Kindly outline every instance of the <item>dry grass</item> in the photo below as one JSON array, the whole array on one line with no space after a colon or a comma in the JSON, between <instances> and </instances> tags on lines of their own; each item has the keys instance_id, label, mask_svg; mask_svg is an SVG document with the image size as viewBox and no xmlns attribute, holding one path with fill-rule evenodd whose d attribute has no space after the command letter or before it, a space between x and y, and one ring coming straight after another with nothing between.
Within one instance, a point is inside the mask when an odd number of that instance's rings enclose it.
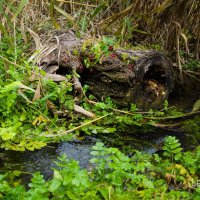
<instances>
[{"instance_id":1,"label":"dry grass","mask_svg":"<svg viewBox=\"0 0 200 200\"><path fill-rule=\"evenodd\" d=\"M161 44L168 53L177 52L180 50L192 51L198 59L200 56L200 0L113 0L103 0L105 1L95 0L86 1L80 0L79 1L71 0L67 1L63 0L33 0L27 1L26 5L20 11L15 20L11 20L16 13L17 8L19 9L21 3L26 1L9 0L10 6L6 0L2 0L0 4L4 12L0 15L1 19L0 34L13 34L14 22L20 27L24 40L26 40L26 27L27 27L38 32L51 30L55 28L60 29L72 28L83 33L85 32L97 35L98 34L114 34L119 37L121 36L123 40L128 38L131 41L135 41L145 43Z\"/></svg>"}]
</instances>

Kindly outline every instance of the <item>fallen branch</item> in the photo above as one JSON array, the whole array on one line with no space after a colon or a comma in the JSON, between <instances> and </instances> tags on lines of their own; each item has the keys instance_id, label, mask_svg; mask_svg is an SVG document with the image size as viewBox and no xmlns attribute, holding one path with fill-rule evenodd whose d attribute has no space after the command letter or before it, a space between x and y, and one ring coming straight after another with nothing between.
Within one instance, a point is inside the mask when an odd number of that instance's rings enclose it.
<instances>
[{"instance_id":1,"label":"fallen branch","mask_svg":"<svg viewBox=\"0 0 200 200\"><path fill-rule=\"evenodd\" d=\"M106 115L101 117L100 117L85 123L81 125L66 131L60 134L52 135L43 135L46 137L57 137L65 135L73 132L77 130L78 130L83 127L91 124L104 118L108 116L109 114Z\"/></svg>"},{"instance_id":2,"label":"fallen branch","mask_svg":"<svg viewBox=\"0 0 200 200\"><path fill-rule=\"evenodd\" d=\"M162 117L144 117L145 119L160 120L167 120L176 119L180 119L187 118L191 116L200 114L200 111L195 111L197 112L190 112L185 114L179 115L181 116L176 116Z\"/></svg>"}]
</instances>

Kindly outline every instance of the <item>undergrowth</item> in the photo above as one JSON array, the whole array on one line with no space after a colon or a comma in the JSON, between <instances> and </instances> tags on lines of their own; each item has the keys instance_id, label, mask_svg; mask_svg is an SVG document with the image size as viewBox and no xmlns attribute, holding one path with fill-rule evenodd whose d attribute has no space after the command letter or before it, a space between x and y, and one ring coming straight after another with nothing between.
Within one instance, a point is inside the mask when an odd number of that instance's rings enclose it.
<instances>
[{"instance_id":1,"label":"undergrowth","mask_svg":"<svg viewBox=\"0 0 200 200\"><path fill-rule=\"evenodd\" d=\"M154 128L154 124L162 117L183 115L181 113L168 107L167 101L162 111L155 111L151 110L146 113L139 112L136 105L132 104L130 108L118 109L116 105L108 98L103 102L94 102L95 98L87 93L88 86L84 87L84 93L90 97L84 97L80 105L86 110L92 112L96 117L95 121L79 114L74 111L75 98L74 96L72 79L70 74L66 75L67 80L59 83L58 84L45 77L45 71L41 70L32 63L27 61L27 46L24 46L21 37L17 37L16 45L8 45L11 38L5 38L2 40L0 65L1 76L0 83L0 111L2 114L0 117L0 148L11 150L21 151L39 149L51 142L58 142L61 140L69 140L82 134L108 134L123 133L128 129L138 131L142 133L150 129ZM98 60L96 49L101 49L101 53L109 53L107 44L113 45L112 40L105 38L99 47L94 47L95 59Z\"/></svg>"},{"instance_id":2,"label":"undergrowth","mask_svg":"<svg viewBox=\"0 0 200 200\"><path fill-rule=\"evenodd\" d=\"M175 137L169 136L165 139L162 154L148 154L136 151L132 157L128 157L116 148L106 148L103 143L99 142L93 147L91 153L94 157L89 162L94 165L92 169L80 169L78 161L67 158L66 155L59 157L56 166L53 170L55 175L49 180L44 180L43 176L38 172L34 173L27 190L19 182L20 171L8 172L0 177L0 199L7 199L12 200L16 199L25 200L56 199L70 199L74 200L83 199L87 200L92 199L114 199L118 200L123 199L187 199L195 200L199 199L200 193L199 177L200 167L200 148L198 147L193 151L187 152L183 152L179 141Z\"/></svg>"}]
</instances>

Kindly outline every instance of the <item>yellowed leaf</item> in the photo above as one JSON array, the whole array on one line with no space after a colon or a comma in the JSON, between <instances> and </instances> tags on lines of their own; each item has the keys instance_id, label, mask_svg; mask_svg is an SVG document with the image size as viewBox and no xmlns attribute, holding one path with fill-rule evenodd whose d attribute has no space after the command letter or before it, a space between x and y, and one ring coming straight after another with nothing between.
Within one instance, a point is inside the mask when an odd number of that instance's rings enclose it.
<instances>
[{"instance_id":1,"label":"yellowed leaf","mask_svg":"<svg viewBox=\"0 0 200 200\"><path fill-rule=\"evenodd\" d=\"M47 123L49 120L45 118L41 115L38 115L40 116L36 118L32 123L32 125L36 126L34 125L40 125L41 122Z\"/></svg>"}]
</instances>

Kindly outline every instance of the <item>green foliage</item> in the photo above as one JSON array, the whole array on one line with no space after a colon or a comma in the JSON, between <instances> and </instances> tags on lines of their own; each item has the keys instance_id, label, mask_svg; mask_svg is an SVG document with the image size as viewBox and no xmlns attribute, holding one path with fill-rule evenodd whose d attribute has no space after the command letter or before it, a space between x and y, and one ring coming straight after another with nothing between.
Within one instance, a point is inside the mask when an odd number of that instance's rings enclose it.
<instances>
[{"instance_id":1,"label":"green foliage","mask_svg":"<svg viewBox=\"0 0 200 200\"><path fill-rule=\"evenodd\" d=\"M1 44L1 52L0 69L1 73L0 86L0 111L2 114L0 117L0 147L3 148L19 151L39 149L46 145L50 140L45 135L49 132L57 132L58 128L62 131L62 125L57 121L57 117L51 114L53 108L58 109L66 109L73 110L74 101L72 94L72 82L61 82L59 85L50 80L44 79L42 76L39 84L39 81L31 82L28 78L34 75L33 72L37 74L38 69L31 65L31 63L27 63L22 56L22 52L26 50L26 46L22 46L22 42L20 38L17 38L17 46L8 45L9 38L4 37ZM38 93L37 85L40 84L40 98L33 100L34 96ZM16 65L15 62L16 57L21 59L17 59ZM70 139L70 135L65 138Z\"/></svg>"},{"instance_id":2,"label":"green foliage","mask_svg":"<svg viewBox=\"0 0 200 200\"><path fill-rule=\"evenodd\" d=\"M33 178L31 180L31 184L30 182L28 186L30 187L30 188L28 192L29 198L31 200L35 200L44 199L44 200L48 199L49 194L48 189L48 185L43 178L43 174L42 176L39 172L37 172L33 174Z\"/></svg>"},{"instance_id":3,"label":"green foliage","mask_svg":"<svg viewBox=\"0 0 200 200\"><path fill-rule=\"evenodd\" d=\"M73 199L84 197L84 194L91 185L90 181L89 180L88 173L85 169L81 170L79 166L77 161L73 160L66 159L66 156L61 156L63 157L59 158L60 162L57 162L58 169L54 169L54 178L50 181L49 186L49 190L56 198Z\"/></svg>"},{"instance_id":4,"label":"green foliage","mask_svg":"<svg viewBox=\"0 0 200 200\"><path fill-rule=\"evenodd\" d=\"M165 151L163 155L169 158L171 158L171 159L173 163L174 158L175 160L179 160L181 156L181 152L182 148L180 147L181 145L177 139L174 137L170 136L168 137L167 137L164 143L164 145L163 150Z\"/></svg>"},{"instance_id":5,"label":"green foliage","mask_svg":"<svg viewBox=\"0 0 200 200\"><path fill-rule=\"evenodd\" d=\"M93 12L90 17L90 20L93 20L94 17L97 16L100 12L101 11L103 10L107 7L104 1L103 3L96 7L96 8Z\"/></svg>"},{"instance_id":6,"label":"green foliage","mask_svg":"<svg viewBox=\"0 0 200 200\"><path fill-rule=\"evenodd\" d=\"M22 52L26 50L26 46L23 46L20 36L17 41L17 46L9 46L5 36L1 46L2 50L2 55L3 59L0 62L0 69L2 72L0 82L0 111L2 114L0 117L0 147L3 148L12 150L21 151L39 149L51 142L57 142L61 140L67 140L71 138L71 134L64 135L61 137L56 137L56 133L75 128L89 121L86 117L78 115L73 112L74 106L73 85L71 81L71 76L67 75L69 81L63 81L58 84L48 79L44 79L45 72L40 70L23 59ZM81 106L87 110L93 112L97 117L108 115L110 116L88 126L81 127L74 133L78 135L81 131L87 134L113 134L117 132L122 132L126 131L128 126L133 127L140 127L141 133L151 127L152 120L147 120L144 124L144 114L136 113L137 109L136 105L132 104L130 110L117 110L116 105L112 102L110 98L106 98L104 102L99 102L94 105L89 104L86 99L81 102ZM110 53L109 47L114 45L114 41L105 37L97 46L91 47L95 57L95 62L99 62L102 56ZM55 111L63 112L63 110L67 111L66 117L70 120L65 120L65 118L59 118ZM35 77L35 81L30 81L29 77ZM151 116L156 115L157 112L152 112ZM84 86L85 93L88 86ZM13 56L15 51L17 56ZM15 64L16 57L18 62ZM141 129L142 124L144 129ZM91 99L94 98L90 95Z\"/></svg>"},{"instance_id":7,"label":"green foliage","mask_svg":"<svg viewBox=\"0 0 200 200\"><path fill-rule=\"evenodd\" d=\"M189 55L185 52L181 51L180 54L180 55L183 60L183 68L186 70L190 70L195 71L200 69L200 61L194 58L194 55L189 54Z\"/></svg>"},{"instance_id":8,"label":"green foliage","mask_svg":"<svg viewBox=\"0 0 200 200\"><path fill-rule=\"evenodd\" d=\"M87 41L87 40L83 43L82 50L84 52L89 50L88 55L84 60L84 63L87 68L91 67L98 63L100 63L101 65L103 57L106 56L106 57L110 55L114 48L114 45L117 43L114 41L115 40L104 36L100 41L95 44L92 44L92 47L90 43L92 41ZM87 49L88 48L90 49Z\"/></svg>"},{"instance_id":9,"label":"green foliage","mask_svg":"<svg viewBox=\"0 0 200 200\"><path fill-rule=\"evenodd\" d=\"M0 199L20 199L24 200L41 199L98 199L114 199L118 200L123 199L156 199L162 198L167 200L174 199L198 199L199 191L198 183L200 166L199 164L200 152L198 147L194 152L184 152L178 151L181 155L180 159L173 162L171 162L171 156L166 156L170 152L177 155L177 151L174 152L174 144L176 147L179 142L174 138L168 136L165 140L163 157L156 154L151 155L136 151L132 157L127 156L115 148L106 148L103 143L98 142L95 146L92 147L92 153L93 157L90 162L93 164L93 168L89 170L83 169L80 168L77 161L70 159L63 155L56 164L53 177L49 180L45 181L39 172L34 173L30 183L29 184L29 189L25 190L24 186L16 183L14 185L13 175L8 173L0 176ZM20 174L15 173L17 177Z\"/></svg>"},{"instance_id":10,"label":"green foliage","mask_svg":"<svg viewBox=\"0 0 200 200\"><path fill-rule=\"evenodd\" d=\"M165 102L163 111L156 111L150 110L147 114L139 113L135 104L132 104L130 108L126 108L119 110L116 105L112 102L110 98L106 98L104 102L100 102L93 104L88 103L87 99L83 99L80 105L86 110L94 113L97 118L103 116L109 116L97 121L95 123L89 123L91 120L74 112L74 102L73 85L71 81L71 75L67 75L68 81L63 81L58 84L49 79L45 79L45 72L39 69L26 61L26 55L22 52L26 52L27 47L23 45L21 37L17 37L16 46L8 45L9 38L3 36L2 45L2 58L0 62L1 77L0 82L0 111L2 114L0 117L0 147L7 149L19 151L32 150L39 149L51 142L58 142L61 140L68 140L72 138L72 134L67 134L59 135L67 130L71 130L77 135L84 133L89 135L94 134L117 134L121 134L130 130L132 135L134 132L143 133L153 129L153 124L159 122L159 117L163 118L173 116L178 116L182 114L176 110L168 107L168 103ZM94 56L93 64L100 61L103 56L111 53L111 49L115 44L114 40L104 37L102 41L98 42L96 46L90 48ZM88 86L84 86L84 91L87 95ZM88 94L91 100L95 99L92 95ZM59 117L57 113L63 113L63 116ZM87 126L80 126L80 124L88 124ZM85 43L82 48L87 48Z\"/></svg>"},{"instance_id":11,"label":"green foliage","mask_svg":"<svg viewBox=\"0 0 200 200\"><path fill-rule=\"evenodd\" d=\"M191 144L189 145L194 144L192 145L197 146L199 144L200 140L200 117L198 116L194 117L193 119L189 119L183 122L182 121L183 130L187 133L188 137L188 144L185 145Z\"/></svg>"}]
</instances>

